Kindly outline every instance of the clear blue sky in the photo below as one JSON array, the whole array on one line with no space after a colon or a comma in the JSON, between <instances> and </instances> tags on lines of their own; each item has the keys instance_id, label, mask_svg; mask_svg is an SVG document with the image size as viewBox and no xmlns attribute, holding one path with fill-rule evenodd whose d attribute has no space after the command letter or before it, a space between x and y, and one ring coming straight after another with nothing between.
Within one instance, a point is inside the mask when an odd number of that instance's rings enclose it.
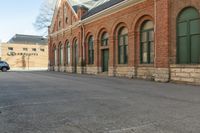
<instances>
[{"instance_id":1,"label":"clear blue sky","mask_svg":"<svg viewBox=\"0 0 200 133\"><path fill-rule=\"evenodd\" d=\"M33 25L34 22L39 12L39 10L43 1L44 0L2 0L0 6L0 40L4 41L4 42L9 40L11 37L17 33L22 34L32 34L30 35L36 34L40 35L42 33L38 33L38 31L36 31Z\"/></svg>"}]
</instances>

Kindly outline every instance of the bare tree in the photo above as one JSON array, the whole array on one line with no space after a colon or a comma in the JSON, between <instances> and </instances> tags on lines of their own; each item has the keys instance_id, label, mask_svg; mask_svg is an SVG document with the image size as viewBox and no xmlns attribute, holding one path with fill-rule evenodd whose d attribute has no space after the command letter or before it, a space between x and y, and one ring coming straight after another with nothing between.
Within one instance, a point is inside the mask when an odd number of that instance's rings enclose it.
<instances>
[{"instance_id":1,"label":"bare tree","mask_svg":"<svg viewBox=\"0 0 200 133\"><path fill-rule=\"evenodd\" d=\"M44 0L44 1L41 6L40 11L34 23L35 24L33 24L36 29L36 30L41 31L43 31L45 35L46 33L47 35L48 27L51 23L51 22L53 15L55 6L56 0Z\"/></svg>"}]
</instances>

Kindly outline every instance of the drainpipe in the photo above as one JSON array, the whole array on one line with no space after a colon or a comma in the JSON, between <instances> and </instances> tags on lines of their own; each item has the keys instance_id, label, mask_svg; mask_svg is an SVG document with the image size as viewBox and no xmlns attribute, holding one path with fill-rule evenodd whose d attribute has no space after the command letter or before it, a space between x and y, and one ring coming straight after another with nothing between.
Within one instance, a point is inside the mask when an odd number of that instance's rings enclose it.
<instances>
[{"instance_id":1,"label":"drainpipe","mask_svg":"<svg viewBox=\"0 0 200 133\"><path fill-rule=\"evenodd\" d=\"M157 53L157 48L156 50L157 46L157 38L156 40L157 36L156 33L157 35L157 2L156 1L158 0L154 0L154 44L155 42L154 51L155 49L154 54L155 54L154 57L154 67L158 68L157 67L156 63ZM157 74L155 72L153 76L154 80L155 80Z\"/></svg>"}]
</instances>

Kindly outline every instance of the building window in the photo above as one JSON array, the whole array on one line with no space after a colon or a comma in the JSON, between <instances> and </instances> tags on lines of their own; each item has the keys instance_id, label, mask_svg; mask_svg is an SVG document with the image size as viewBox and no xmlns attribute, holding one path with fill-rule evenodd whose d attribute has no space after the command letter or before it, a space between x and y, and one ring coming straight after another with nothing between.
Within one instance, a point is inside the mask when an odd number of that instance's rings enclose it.
<instances>
[{"instance_id":1,"label":"building window","mask_svg":"<svg viewBox=\"0 0 200 133\"><path fill-rule=\"evenodd\" d=\"M36 52L37 51L36 48L32 48L32 51Z\"/></svg>"},{"instance_id":2,"label":"building window","mask_svg":"<svg viewBox=\"0 0 200 133\"><path fill-rule=\"evenodd\" d=\"M148 20L149 21L146 21L142 24L140 37L141 42L140 47L141 51L140 58L142 64L150 64L154 63L154 27L153 22Z\"/></svg>"},{"instance_id":3,"label":"building window","mask_svg":"<svg viewBox=\"0 0 200 133\"><path fill-rule=\"evenodd\" d=\"M40 49L41 52L44 52L46 50L44 49Z\"/></svg>"},{"instance_id":4,"label":"building window","mask_svg":"<svg viewBox=\"0 0 200 133\"><path fill-rule=\"evenodd\" d=\"M67 8L65 4L64 7L64 13L65 23L68 24L68 19Z\"/></svg>"},{"instance_id":5,"label":"building window","mask_svg":"<svg viewBox=\"0 0 200 133\"><path fill-rule=\"evenodd\" d=\"M181 12L177 19L177 63L182 64L199 64L200 62L200 15L198 11L194 8L190 8L187 8Z\"/></svg>"},{"instance_id":6,"label":"building window","mask_svg":"<svg viewBox=\"0 0 200 133\"><path fill-rule=\"evenodd\" d=\"M28 51L28 48L23 48L23 51Z\"/></svg>"},{"instance_id":7,"label":"building window","mask_svg":"<svg viewBox=\"0 0 200 133\"><path fill-rule=\"evenodd\" d=\"M8 51L10 52L13 51L13 47L8 47Z\"/></svg>"},{"instance_id":8,"label":"building window","mask_svg":"<svg viewBox=\"0 0 200 133\"><path fill-rule=\"evenodd\" d=\"M94 43L93 36L90 36L88 42L88 60L89 58L88 63L89 64L94 64Z\"/></svg>"},{"instance_id":9,"label":"building window","mask_svg":"<svg viewBox=\"0 0 200 133\"><path fill-rule=\"evenodd\" d=\"M127 28L124 27L119 30L118 39L118 60L119 64L128 64L128 32Z\"/></svg>"},{"instance_id":10,"label":"building window","mask_svg":"<svg viewBox=\"0 0 200 133\"><path fill-rule=\"evenodd\" d=\"M66 52L67 50L66 54L67 58L66 59L66 64L68 64L69 66L70 62L70 45L68 41L66 44Z\"/></svg>"},{"instance_id":11,"label":"building window","mask_svg":"<svg viewBox=\"0 0 200 133\"><path fill-rule=\"evenodd\" d=\"M63 65L63 52L64 54L63 49L64 51L63 45L60 45L60 65Z\"/></svg>"},{"instance_id":12,"label":"building window","mask_svg":"<svg viewBox=\"0 0 200 133\"><path fill-rule=\"evenodd\" d=\"M101 45L104 46L108 46L108 37L109 39L108 34L106 31L105 33L103 33L101 41Z\"/></svg>"}]
</instances>

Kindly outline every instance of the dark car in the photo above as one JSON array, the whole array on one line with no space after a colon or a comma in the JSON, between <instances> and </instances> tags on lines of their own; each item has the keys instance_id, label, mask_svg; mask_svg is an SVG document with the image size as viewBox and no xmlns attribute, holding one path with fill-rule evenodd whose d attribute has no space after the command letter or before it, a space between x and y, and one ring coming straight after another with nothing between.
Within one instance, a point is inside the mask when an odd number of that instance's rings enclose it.
<instances>
[{"instance_id":1,"label":"dark car","mask_svg":"<svg viewBox=\"0 0 200 133\"><path fill-rule=\"evenodd\" d=\"M10 70L10 67L8 63L4 61L0 61L0 69L2 72L6 72L6 71Z\"/></svg>"}]
</instances>

